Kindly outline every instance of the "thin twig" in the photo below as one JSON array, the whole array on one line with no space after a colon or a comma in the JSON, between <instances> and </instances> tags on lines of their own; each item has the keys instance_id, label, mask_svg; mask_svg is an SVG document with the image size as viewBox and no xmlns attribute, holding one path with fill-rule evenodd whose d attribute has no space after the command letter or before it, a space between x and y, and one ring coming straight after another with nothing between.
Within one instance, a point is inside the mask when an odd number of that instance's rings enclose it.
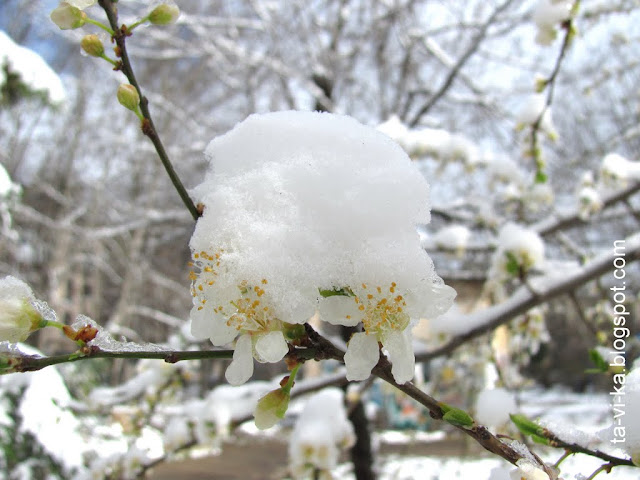
<instances>
[{"instance_id":1,"label":"thin twig","mask_svg":"<svg viewBox=\"0 0 640 480\"><path fill-rule=\"evenodd\" d=\"M140 109L144 119L142 123L142 132L151 140L162 163L171 181L185 205L195 220L199 218L200 214L196 206L183 185L170 160L158 133L154 125L148 106L148 99L144 96L134 73L126 48L126 37L130 34L128 30L125 26L119 26L118 21L117 10L114 6L113 0L98 0L99 5L103 8L106 14L110 25L114 32L113 39L117 46L117 54L120 59L121 70L127 78L130 84L136 88L140 97Z\"/></svg>"}]
</instances>

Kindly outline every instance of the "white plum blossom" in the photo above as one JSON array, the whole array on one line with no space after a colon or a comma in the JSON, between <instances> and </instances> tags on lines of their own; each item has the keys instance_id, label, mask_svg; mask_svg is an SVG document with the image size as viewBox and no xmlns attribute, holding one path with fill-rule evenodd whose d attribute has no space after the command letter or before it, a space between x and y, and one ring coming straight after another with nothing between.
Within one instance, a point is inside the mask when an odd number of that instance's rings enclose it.
<instances>
[{"instance_id":1,"label":"white plum blossom","mask_svg":"<svg viewBox=\"0 0 640 480\"><path fill-rule=\"evenodd\" d=\"M0 341L6 341L10 343L17 343L26 340L32 332L44 326L47 322L33 304L35 298L31 289L26 283L14 277L8 276L0 279Z\"/></svg>"},{"instance_id":2,"label":"white plum blossom","mask_svg":"<svg viewBox=\"0 0 640 480\"><path fill-rule=\"evenodd\" d=\"M498 246L494 255L491 272L491 276L499 278L503 278L515 275L519 273L525 273L533 269L541 267L544 261L544 243L541 238L536 232L532 230L513 223L507 223L500 230L498 238Z\"/></svg>"},{"instance_id":3,"label":"white plum blossom","mask_svg":"<svg viewBox=\"0 0 640 480\"><path fill-rule=\"evenodd\" d=\"M66 4L67 3L77 8L82 10L96 3L96 0L66 0Z\"/></svg>"},{"instance_id":4,"label":"white plum blossom","mask_svg":"<svg viewBox=\"0 0 640 480\"><path fill-rule=\"evenodd\" d=\"M51 19L60 29L65 30L80 28L86 23L87 17L86 13L81 10L85 7L80 8L74 5L75 2L63 1L49 14Z\"/></svg>"},{"instance_id":5,"label":"white plum blossom","mask_svg":"<svg viewBox=\"0 0 640 480\"><path fill-rule=\"evenodd\" d=\"M317 469L327 477L331 478L331 470L336 467L341 451L350 447L355 443L355 435L344 406L344 393L338 388L330 387L318 392L308 400L300 414L289 440L289 459L290 471L294 479L303 478L308 478L309 473Z\"/></svg>"},{"instance_id":6,"label":"white plum blossom","mask_svg":"<svg viewBox=\"0 0 640 480\"><path fill-rule=\"evenodd\" d=\"M533 19L538 29L536 38L536 42L541 45L550 45L555 39L557 35L557 26L570 18L573 1L567 0L539 0L534 9L533 15Z\"/></svg>"},{"instance_id":7,"label":"white plum blossom","mask_svg":"<svg viewBox=\"0 0 640 480\"><path fill-rule=\"evenodd\" d=\"M346 116L325 113L289 111L250 116L230 132L212 141L205 153L212 163L203 183L194 190L194 198L205 207L190 243L195 268L192 274L194 305L191 315L193 336L209 339L219 347L237 339L234 357L226 375L230 383L239 384L251 377L254 360L277 363L289 351L284 333L291 324L304 324L318 309L324 321L352 327L362 322L365 331L356 334L349 343L346 360L349 378L368 376L379 357L378 341L387 349L398 382L411 379L414 360L409 331L410 320L446 312L456 293L436 275L431 259L421 247L415 225L429 223L429 185L399 145L385 135Z\"/></svg>"}]
</instances>

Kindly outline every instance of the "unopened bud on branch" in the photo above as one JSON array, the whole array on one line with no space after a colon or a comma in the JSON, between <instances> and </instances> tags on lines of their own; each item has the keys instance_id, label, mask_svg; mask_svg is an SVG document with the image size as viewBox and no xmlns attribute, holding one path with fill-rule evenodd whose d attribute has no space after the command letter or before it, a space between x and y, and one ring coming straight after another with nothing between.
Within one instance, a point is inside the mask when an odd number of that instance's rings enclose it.
<instances>
[{"instance_id":1,"label":"unopened bud on branch","mask_svg":"<svg viewBox=\"0 0 640 480\"><path fill-rule=\"evenodd\" d=\"M121 105L130 110L137 112L140 102L140 97L137 90L133 85L129 84L121 84L117 91L117 98Z\"/></svg>"},{"instance_id":2,"label":"unopened bud on branch","mask_svg":"<svg viewBox=\"0 0 640 480\"><path fill-rule=\"evenodd\" d=\"M86 23L87 15L81 10L65 1L63 1L51 12L50 17L51 19L61 30L74 29L81 27Z\"/></svg>"},{"instance_id":3,"label":"unopened bud on branch","mask_svg":"<svg viewBox=\"0 0 640 480\"><path fill-rule=\"evenodd\" d=\"M170 4L161 4L151 11L148 18L151 23L157 25L166 25L175 23L180 15L180 11L178 6Z\"/></svg>"},{"instance_id":4,"label":"unopened bud on branch","mask_svg":"<svg viewBox=\"0 0 640 480\"><path fill-rule=\"evenodd\" d=\"M81 49L89 55L95 57L101 57L104 55L105 51L103 43L98 36L99 35L91 34L83 37L81 44Z\"/></svg>"}]
</instances>

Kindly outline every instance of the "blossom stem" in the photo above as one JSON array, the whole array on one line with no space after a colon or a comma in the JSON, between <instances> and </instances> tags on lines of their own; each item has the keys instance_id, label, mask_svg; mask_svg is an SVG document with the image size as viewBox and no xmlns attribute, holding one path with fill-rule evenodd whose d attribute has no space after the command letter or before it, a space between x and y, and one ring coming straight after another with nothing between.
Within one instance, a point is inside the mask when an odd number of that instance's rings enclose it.
<instances>
[{"instance_id":1,"label":"blossom stem","mask_svg":"<svg viewBox=\"0 0 640 480\"><path fill-rule=\"evenodd\" d=\"M118 67L119 63L116 61L110 58L105 54L104 53L99 57L105 60L115 67Z\"/></svg>"},{"instance_id":2,"label":"blossom stem","mask_svg":"<svg viewBox=\"0 0 640 480\"><path fill-rule=\"evenodd\" d=\"M287 394L289 394L295 382L295 378L299 369L302 364L298 363L292 370L287 382L282 388L283 391Z\"/></svg>"},{"instance_id":3,"label":"blossom stem","mask_svg":"<svg viewBox=\"0 0 640 480\"><path fill-rule=\"evenodd\" d=\"M137 21L131 25L129 26L127 26L127 31L130 33L137 27L144 23L145 23L149 20L149 16L146 16Z\"/></svg>"},{"instance_id":4,"label":"blossom stem","mask_svg":"<svg viewBox=\"0 0 640 480\"><path fill-rule=\"evenodd\" d=\"M104 30L112 36L114 35L114 30L113 30L106 25L96 20L87 17L85 20L86 23L89 23L94 25Z\"/></svg>"}]
</instances>

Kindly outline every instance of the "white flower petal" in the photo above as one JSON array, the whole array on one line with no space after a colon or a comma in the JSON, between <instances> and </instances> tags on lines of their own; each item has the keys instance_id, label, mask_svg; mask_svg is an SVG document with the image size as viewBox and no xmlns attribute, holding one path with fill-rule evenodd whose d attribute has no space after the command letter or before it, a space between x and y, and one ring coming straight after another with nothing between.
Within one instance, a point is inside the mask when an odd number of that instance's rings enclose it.
<instances>
[{"instance_id":1,"label":"white flower petal","mask_svg":"<svg viewBox=\"0 0 640 480\"><path fill-rule=\"evenodd\" d=\"M67 3L74 7L81 9L81 10L86 8L96 3L96 0L65 0L66 2Z\"/></svg>"},{"instance_id":2,"label":"white flower petal","mask_svg":"<svg viewBox=\"0 0 640 480\"><path fill-rule=\"evenodd\" d=\"M349 342L347 351L344 358L345 364L347 371L347 379L350 381L360 381L368 379L372 369L377 363L379 359L379 347L376 335L369 335L363 332L353 334Z\"/></svg>"},{"instance_id":3,"label":"white flower petal","mask_svg":"<svg viewBox=\"0 0 640 480\"><path fill-rule=\"evenodd\" d=\"M259 357L258 360L262 362L273 363L280 361L288 351L288 346L281 331L272 331L259 337L255 345L255 351Z\"/></svg>"},{"instance_id":4,"label":"white flower petal","mask_svg":"<svg viewBox=\"0 0 640 480\"><path fill-rule=\"evenodd\" d=\"M191 332L194 337L200 339L210 338L211 342L216 346L222 346L232 342L239 332L233 327L227 325L225 318L214 312L212 307L205 305L198 310L199 306L194 306L191 311L190 315L191 321Z\"/></svg>"},{"instance_id":5,"label":"white flower petal","mask_svg":"<svg viewBox=\"0 0 640 480\"><path fill-rule=\"evenodd\" d=\"M387 351L389 359L392 364L392 373L397 383L402 384L408 382L413 378L415 370L415 358L411 343L410 330L407 328L404 332L392 331L384 335L382 341L384 347Z\"/></svg>"},{"instance_id":6,"label":"white flower petal","mask_svg":"<svg viewBox=\"0 0 640 480\"><path fill-rule=\"evenodd\" d=\"M246 334L239 337L236 343L233 359L226 371L225 376L228 382L232 385L240 385L246 382L252 376L253 372L252 340L250 335Z\"/></svg>"},{"instance_id":7,"label":"white flower petal","mask_svg":"<svg viewBox=\"0 0 640 480\"><path fill-rule=\"evenodd\" d=\"M351 327L357 325L361 319L361 315L359 315L358 307L353 298L339 295L336 295L321 299L318 306L318 310L322 319L323 320L334 325L341 325Z\"/></svg>"}]
</instances>

